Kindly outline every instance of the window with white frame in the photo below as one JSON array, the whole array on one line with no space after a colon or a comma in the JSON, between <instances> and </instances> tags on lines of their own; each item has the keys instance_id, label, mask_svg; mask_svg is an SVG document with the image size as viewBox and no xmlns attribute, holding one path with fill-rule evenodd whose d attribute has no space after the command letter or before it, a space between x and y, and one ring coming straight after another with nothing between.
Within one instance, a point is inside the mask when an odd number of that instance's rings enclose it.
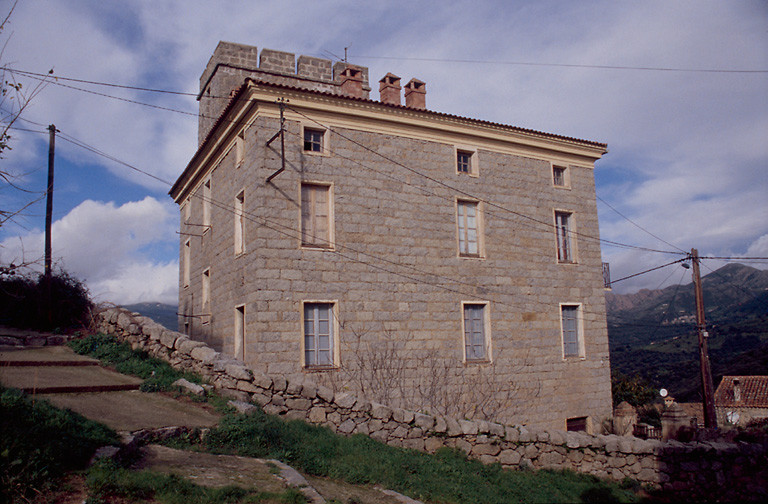
<instances>
[{"instance_id":1,"label":"window with white frame","mask_svg":"<svg viewBox=\"0 0 768 504\"><path fill-rule=\"evenodd\" d=\"M565 358L576 357L584 357L583 342L580 315L580 305L561 305L561 319L563 350L563 354Z\"/></svg>"},{"instance_id":2,"label":"window with white frame","mask_svg":"<svg viewBox=\"0 0 768 504\"><path fill-rule=\"evenodd\" d=\"M305 127L304 130L304 144L303 149L305 152L316 153L325 153L325 130Z\"/></svg>"},{"instance_id":3,"label":"window with white frame","mask_svg":"<svg viewBox=\"0 0 768 504\"><path fill-rule=\"evenodd\" d=\"M244 215L245 195L243 190L235 197L234 228L234 251L235 255L241 255L245 250L245 219Z\"/></svg>"},{"instance_id":4,"label":"window with white frame","mask_svg":"<svg viewBox=\"0 0 768 504\"><path fill-rule=\"evenodd\" d=\"M204 182L203 188L203 226L206 226L203 230L204 233L210 229L211 223L211 180L209 179Z\"/></svg>"},{"instance_id":5,"label":"window with white frame","mask_svg":"<svg viewBox=\"0 0 768 504\"><path fill-rule=\"evenodd\" d=\"M573 236L573 223L572 214L568 212L555 211L555 222L557 242L557 257L559 262L564 263L570 263L575 262Z\"/></svg>"},{"instance_id":6,"label":"window with white frame","mask_svg":"<svg viewBox=\"0 0 768 504\"><path fill-rule=\"evenodd\" d=\"M459 256L475 257L479 257L481 253L480 219L478 202L474 201L461 200L457 200L457 224Z\"/></svg>"},{"instance_id":7,"label":"window with white frame","mask_svg":"<svg viewBox=\"0 0 768 504\"><path fill-rule=\"evenodd\" d=\"M332 367L334 363L334 342L335 336L334 303L326 302L306 302L303 307L304 335L304 366L308 368L319 367Z\"/></svg>"},{"instance_id":8,"label":"window with white frame","mask_svg":"<svg viewBox=\"0 0 768 504\"><path fill-rule=\"evenodd\" d=\"M463 324L464 334L465 356L465 361L489 361L489 339L487 319L487 303L463 303Z\"/></svg>"},{"instance_id":9,"label":"window with white frame","mask_svg":"<svg viewBox=\"0 0 768 504\"><path fill-rule=\"evenodd\" d=\"M301 242L304 247L332 248L333 232L332 203L332 193L331 186L327 185L307 183L301 183Z\"/></svg>"}]
</instances>

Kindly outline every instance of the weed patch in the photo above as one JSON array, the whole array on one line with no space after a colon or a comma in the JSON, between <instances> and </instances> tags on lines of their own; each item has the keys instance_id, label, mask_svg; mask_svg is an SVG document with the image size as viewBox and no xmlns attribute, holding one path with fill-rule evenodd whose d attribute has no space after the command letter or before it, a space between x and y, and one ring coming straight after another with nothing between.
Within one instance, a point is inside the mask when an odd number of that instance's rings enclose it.
<instances>
[{"instance_id":1,"label":"weed patch","mask_svg":"<svg viewBox=\"0 0 768 504\"><path fill-rule=\"evenodd\" d=\"M46 401L40 400L36 401L17 390L0 388L0 464L0 503L24 499L36 490L43 491L67 471L83 468L98 447L119 442L117 435L106 426L89 420L73 412L56 408Z\"/></svg>"},{"instance_id":2,"label":"weed patch","mask_svg":"<svg viewBox=\"0 0 768 504\"><path fill-rule=\"evenodd\" d=\"M196 485L185 479L175 475L168 475L150 471L133 471L119 467L114 462L106 461L95 464L88 472L86 482L91 496L90 503L107 503L118 497L126 499L132 503L150 499L161 504L228 504L273 503L300 504L306 502L305 496L294 489L290 489L280 493L261 492L257 489L245 489L234 486L219 488L209 488Z\"/></svg>"},{"instance_id":3,"label":"weed patch","mask_svg":"<svg viewBox=\"0 0 768 504\"><path fill-rule=\"evenodd\" d=\"M94 334L81 339L71 341L69 345L76 353L96 358L114 367L118 372L143 378L144 382L141 386L141 390L145 392L168 391L178 390L172 383L180 378L184 378L195 383L201 383L200 377L193 373L181 372L176 370L166 362L150 356L147 352L140 350L133 350L129 344L117 341L113 336L101 334Z\"/></svg>"},{"instance_id":4,"label":"weed patch","mask_svg":"<svg viewBox=\"0 0 768 504\"><path fill-rule=\"evenodd\" d=\"M536 472L503 470L500 465L484 465L478 461L468 459L462 451L443 448L433 455L389 446L362 435L340 436L323 427L310 425L300 421L287 421L258 411L248 415L228 415L202 440L176 440L172 446L254 457L279 459L311 475L333 478L355 484L379 484L424 501L447 503L569 502L592 501L599 496L603 501L632 502L636 500L634 493L593 477L570 472L540 471Z\"/></svg>"}]
</instances>

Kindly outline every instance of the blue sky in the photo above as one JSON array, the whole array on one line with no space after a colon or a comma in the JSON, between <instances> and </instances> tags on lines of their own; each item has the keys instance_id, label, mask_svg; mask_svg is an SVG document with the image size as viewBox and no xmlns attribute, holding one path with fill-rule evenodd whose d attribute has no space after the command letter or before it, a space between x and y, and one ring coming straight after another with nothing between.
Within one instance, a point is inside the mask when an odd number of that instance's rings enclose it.
<instances>
[{"instance_id":1,"label":"blue sky","mask_svg":"<svg viewBox=\"0 0 768 504\"><path fill-rule=\"evenodd\" d=\"M610 152L596 164L597 195L638 225L634 225L598 201L602 238L664 251L697 247L703 255L768 257L768 73L746 73L594 68L540 64L588 65L699 70L768 70L768 5L765 1L535 2L482 1L364 2L355 1L219 2L155 0L131 2L20 0L0 40L5 45L1 63L12 68L70 78L196 93L202 71L219 39L322 57L342 56L347 46L350 61L369 67L372 83L390 71L408 81L412 76L427 82L429 109L608 143ZM58 127L54 213L54 260L85 281L99 300L117 302L176 301L178 270L177 211L162 183L65 141L75 139L170 182L180 174L197 147L197 103L193 97L143 92L60 80L48 83L34 98L15 126L36 131L13 130L12 149L3 154L2 169L13 174L15 184L36 192L45 187L48 123ZM0 227L0 263L40 258L45 204L39 203ZM634 249L602 247L615 279L673 260L673 256ZM658 287L690 278L678 266L616 284L619 292ZM18 208L35 196L0 183L1 208ZM91 91L180 111L174 112L86 92ZM29 92L37 83L14 73ZM714 269L723 263L709 260L706 267ZM11 2L3 2L0 12L4 16ZM749 262L764 269L766 262Z\"/></svg>"}]
</instances>

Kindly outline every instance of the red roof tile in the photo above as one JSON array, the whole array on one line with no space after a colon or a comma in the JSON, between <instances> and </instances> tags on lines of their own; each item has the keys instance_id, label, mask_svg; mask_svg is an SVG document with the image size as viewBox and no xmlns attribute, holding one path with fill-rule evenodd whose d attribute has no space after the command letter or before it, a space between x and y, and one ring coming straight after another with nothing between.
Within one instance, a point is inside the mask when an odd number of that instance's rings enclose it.
<instances>
[{"instance_id":1,"label":"red roof tile","mask_svg":"<svg viewBox=\"0 0 768 504\"><path fill-rule=\"evenodd\" d=\"M724 376L715 393L715 405L718 407L747 407L768 408L768 376ZM738 386L740 390L740 396L737 401L734 392L734 381L738 379Z\"/></svg>"}]
</instances>

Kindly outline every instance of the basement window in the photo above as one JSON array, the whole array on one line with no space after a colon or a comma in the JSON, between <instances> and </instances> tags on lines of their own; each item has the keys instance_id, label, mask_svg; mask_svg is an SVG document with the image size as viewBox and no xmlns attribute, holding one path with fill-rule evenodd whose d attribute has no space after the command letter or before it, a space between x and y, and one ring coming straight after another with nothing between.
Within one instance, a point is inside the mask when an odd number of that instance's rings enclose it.
<instances>
[{"instance_id":1,"label":"basement window","mask_svg":"<svg viewBox=\"0 0 768 504\"><path fill-rule=\"evenodd\" d=\"M578 417L570 418L566 420L566 430L569 431L587 432L588 423L588 419L585 415L585 417Z\"/></svg>"}]
</instances>

